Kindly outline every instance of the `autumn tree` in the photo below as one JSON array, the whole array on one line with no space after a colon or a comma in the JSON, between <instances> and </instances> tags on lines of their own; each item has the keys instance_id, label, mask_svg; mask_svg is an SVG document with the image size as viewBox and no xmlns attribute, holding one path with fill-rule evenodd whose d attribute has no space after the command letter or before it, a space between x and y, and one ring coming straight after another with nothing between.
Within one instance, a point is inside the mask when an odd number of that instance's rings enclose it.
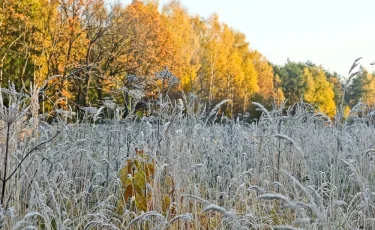
<instances>
[{"instance_id":1,"label":"autumn tree","mask_svg":"<svg viewBox=\"0 0 375 230\"><path fill-rule=\"evenodd\" d=\"M259 52L257 51L252 51L252 56L254 63L255 68L258 73L258 79L259 93L264 99L269 100L267 99L272 99L274 90L273 82L274 76L273 68L272 67L269 63L267 59Z\"/></svg>"},{"instance_id":2,"label":"autumn tree","mask_svg":"<svg viewBox=\"0 0 375 230\"><path fill-rule=\"evenodd\" d=\"M65 77L72 71L85 65L83 62L85 53L85 48L88 42L86 38L86 32L82 22L84 12L87 6L88 1L70 0L61 1L53 0L46 3L41 19L43 26L40 35L44 37L42 45L43 54L37 58L38 64L41 68L37 76L39 84L48 78L54 77L47 86L49 90L45 93L51 98L47 102L54 102L54 106L66 108L71 101L76 105L77 93L80 90L76 89L81 85L80 76L76 75L68 79Z\"/></svg>"},{"instance_id":3,"label":"autumn tree","mask_svg":"<svg viewBox=\"0 0 375 230\"><path fill-rule=\"evenodd\" d=\"M171 36L163 17L158 11L157 7L153 4L146 5L139 1L135 1L125 8L124 11L123 19L127 24L122 32L127 41L127 45L119 55L119 58L126 63L125 69L125 73L129 74L146 75L151 75L162 69L166 66L171 66L172 48Z\"/></svg>"},{"instance_id":4,"label":"autumn tree","mask_svg":"<svg viewBox=\"0 0 375 230\"><path fill-rule=\"evenodd\" d=\"M197 34L194 27L194 20L183 7L179 1L171 1L170 3L164 6L162 12L166 19L166 23L171 37L173 54L171 58L171 64L170 69L180 80L182 89L186 92L193 92L195 87L198 69L200 68L199 56L198 54L200 46Z\"/></svg>"},{"instance_id":5,"label":"autumn tree","mask_svg":"<svg viewBox=\"0 0 375 230\"><path fill-rule=\"evenodd\" d=\"M304 95L304 100L310 103L314 106L320 111L332 117L336 114L336 106L334 100L334 96L333 85L328 81L322 68L312 67L305 67L304 71L304 75L306 83L306 91Z\"/></svg>"},{"instance_id":6,"label":"autumn tree","mask_svg":"<svg viewBox=\"0 0 375 230\"><path fill-rule=\"evenodd\" d=\"M237 59L237 69L240 68L241 73L238 74L235 84L234 97L233 99L234 109L237 112L245 113L248 109L250 104L251 98L255 93L259 92L258 79L258 73L255 68L253 60L251 55L249 42L247 42L244 34L239 32L234 32L235 40L233 48L234 47L236 51Z\"/></svg>"},{"instance_id":7,"label":"autumn tree","mask_svg":"<svg viewBox=\"0 0 375 230\"><path fill-rule=\"evenodd\" d=\"M43 8L44 1L40 0L22 0L18 1L10 0L0 0L0 82L2 87L6 87L9 82L14 82L18 89L23 91L27 90L30 83L34 81L34 72L38 67L35 63L34 57L41 54L41 49L39 43L44 42L41 39L40 33L41 24L38 19Z\"/></svg>"},{"instance_id":8,"label":"autumn tree","mask_svg":"<svg viewBox=\"0 0 375 230\"><path fill-rule=\"evenodd\" d=\"M280 106L284 101L285 103L285 98L284 93L282 87L282 82L280 78L277 74L275 74L274 79L274 84L273 82L274 88L274 102L276 106Z\"/></svg>"},{"instance_id":9,"label":"autumn tree","mask_svg":"<svg viewBox=\"0 0 375 230\"><path fill-rule=\"evenodd\" d=\"M362 101L368 105L368 106L373 107L375 106L375 78L374 74L368 73L366 70L366 83L364 86L364 93L362 97Z\"/></svg>"},{"instance_id":10,"label":"autumn tree","mask_svg":"<svg viewBox=\"0 0 375 230\"><path fill-rule=\"evenodd\" d=\"M218 15L212 15L203 26L200 27L199 35L201 47L199 55L201 59L201 67L198 72L199 78L199 85L198 92L201 98L209 104L209 108L211 107L214 99L218 93L218 82L220 70L220 66L219 65L220 61L221 49L220 45L221 33L221 26L218 20Z\"/></svg>"},{"instance_id":11,"label":"autumn tree","mask_svg":"<svg viewBox=\"0 0 375 230\"><path fill-rule=\"evenodd\" d=\"M274 90L273 83L273 71L267 60L258 52L250 49L249 44L243 34L232 29L227 25L218 21L217 15L212 15L200 28L198 35L199 35L201 47L200 54L201 67L198 73L199 78L199 95L207 101L211 105L225 99L230 99L231 103L227 105L226 112L230 116L236 113L247 111L251 101L257 92L259 97L267 100L272 98Z\"/></svg>"}]
</instances>

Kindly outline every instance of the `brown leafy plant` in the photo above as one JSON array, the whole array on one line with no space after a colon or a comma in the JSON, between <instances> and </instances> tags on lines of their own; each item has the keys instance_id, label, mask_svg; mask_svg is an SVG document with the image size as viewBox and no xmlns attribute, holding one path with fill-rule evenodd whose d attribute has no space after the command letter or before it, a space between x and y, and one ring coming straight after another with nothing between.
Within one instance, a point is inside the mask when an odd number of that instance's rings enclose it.
<instances>
[{"instance_id":1,"label":"brown leafy plant","mask_svg":"<svg viewBox=\"0 0 375 230\"><path fill-rule=\"evenodd\" d=\"M151 211L155 209L160 209L165 214L169 213L172 217L175 212L174 207L171 208L172 199L174 192L174 182L172 177L165 172L164 176L158 181L154 181L157 168L156 161L142 150L138 150L136 147L136 156L131 159L127 159L126 163L119 173L119 177L122 183L122 187L123 191L122 196L117 206L117 211L122 214L124 209L129 209L138 212L142 211L144 212ZM160 207L155 207L155 204L160 204ZM156 197L161 199L156 202ZM162 194L152 194L157 192Z\"/></svg>"}]
</instances>

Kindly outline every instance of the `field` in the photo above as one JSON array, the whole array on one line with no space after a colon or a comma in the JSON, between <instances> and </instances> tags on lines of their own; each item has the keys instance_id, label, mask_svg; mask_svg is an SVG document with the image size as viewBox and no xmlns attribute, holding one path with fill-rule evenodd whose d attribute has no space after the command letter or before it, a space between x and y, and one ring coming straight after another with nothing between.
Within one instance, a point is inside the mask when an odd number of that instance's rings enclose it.
<instances>
[{"instance_id":1,"label":"field","mask_svg":"<svg viewBox=\"0 0 375 230\"><path fill-rule=\"evenodd\" d=\"M177 102L165 102L152 116L140 118L133 114L124 119L109 108L87 110L83 119L76 121L70 111L60 111L55 122L49 124L38 117L32 102L30 109L25 101L6 108L1 102L1 170L2 199L3 206L0 210L0 228L5 229L328 229L375 229L374 195L375 179L374 161L375 157L374 126L368 119L357 117L360 107L354 108L349 119L334 122L322 114L313 113L308 105L302 102L289 109L268 111L259 104L255 104L263 113L259 121L251 122L245 115L233 120L219 115L221 103L211 111L205 111L203 106L188 98ZM9 92L15 103L22 97L13 92ZM32 118L26 116L28 107Z\"/></svg>"}]
</instances>

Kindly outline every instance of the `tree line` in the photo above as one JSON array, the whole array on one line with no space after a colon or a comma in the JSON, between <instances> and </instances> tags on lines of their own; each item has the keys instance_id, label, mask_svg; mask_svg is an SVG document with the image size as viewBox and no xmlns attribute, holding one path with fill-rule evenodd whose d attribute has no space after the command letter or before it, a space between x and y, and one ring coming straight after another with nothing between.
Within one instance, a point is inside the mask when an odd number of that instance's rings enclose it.
<instances>
[{"instance_id":1,"label":"tree line","mask_svg":"<svg viewBox=\"0 0 375 230\"><path fill-rule=\"evenodd\" d=\"M290 105L303 99L330 116L334 116L342 99L344 83L342 77L310 62L306 63L287 61L285 65L274 65L256 50L252 49L244 34L219 21L218 15L214 14L205 19L191 14L178 1L174 0L160 8L156 0L135 0L129 5L115 4L111 5L102 0L0 0L0 81L3 88L13 82L20 91L28 92L31 85L40 85L48 79L43 95L48 98L42 110L50 111L55 108L71 108L79 110L84 107L101 105L106 98L111 98L117 103L128 105L136 90L145 92L139 96L146 100L156 100L160 94L168 93L172 97L178 97L181 92L190 93L206 104L210 108L224 99L230 99L230 103L223 109L228 116L255 111L250 102L257 101L269 106L277 106L287 99L286 104ZM374 75L363 69L354 79L348 88L344 100L349 109L361 99L369 105L373 105L375 98L375 84ZM165 78L167 72L170 76Z\"/></svg>"}]
</instances>

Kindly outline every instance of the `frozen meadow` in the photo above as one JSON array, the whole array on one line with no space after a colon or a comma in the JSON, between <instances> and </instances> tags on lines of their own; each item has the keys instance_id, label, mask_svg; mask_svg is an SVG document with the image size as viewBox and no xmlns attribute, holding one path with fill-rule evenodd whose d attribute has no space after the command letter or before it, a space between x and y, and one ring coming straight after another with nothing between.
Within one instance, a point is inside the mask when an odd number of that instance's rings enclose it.
<instances>
[{"instance_id":1,"label":"frozen meadow","mask_svg":"<svg viewBox=\"0 0 375 230\"><path fill-rule=\"evenodd\" d=\"M220 115L220 108L225 101L210 111L194 99L185 98L176 102L168 101L160 105L154 116L140 118L133 114L124 119L116 108L87 108L83 120L75 121L72 113L68 111L57 111L57 122L49 124L38 118L33 101L21 99L25 96L9 90L12 105L1 107L1 135L0 181L3 205L0 209L0 225L2 229L371 229L375 228L374 191L375 129L369 117L360 117L361 105L353 109L348 119L331 120L322 114L313 112L308 104L298 103L291 108L267 110L260 104L254 103L263 114L257 122L250 122L247 116L241 115L233 120Z\"/></svg>"}]
</instances>

